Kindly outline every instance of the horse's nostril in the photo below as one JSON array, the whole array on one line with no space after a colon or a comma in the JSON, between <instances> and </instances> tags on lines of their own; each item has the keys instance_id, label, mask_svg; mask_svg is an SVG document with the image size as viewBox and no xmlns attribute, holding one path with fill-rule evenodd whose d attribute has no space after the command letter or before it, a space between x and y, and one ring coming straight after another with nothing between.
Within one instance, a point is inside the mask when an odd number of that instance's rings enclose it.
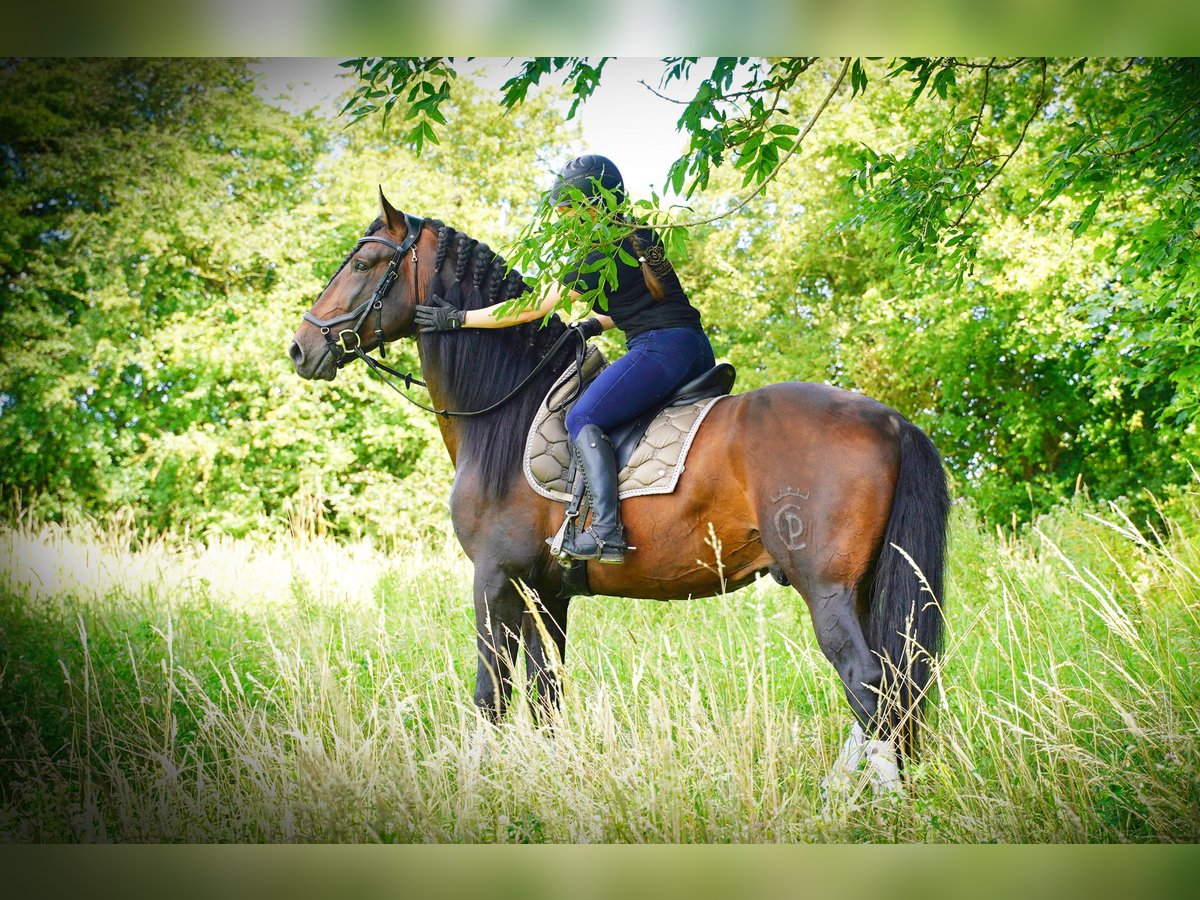
<instances>
[{"instance_id":1,"label":"horse's nostril","mask_svg":"<svg viewBox=\"0 0 1200 900\"><path fill-rule=\"evenodd\" d=\"M290 358L295 366L297 367L303 363L304 359L304 353L297 341L293 340L290 345L288 353Z\"/></svg>"}]
</instances>

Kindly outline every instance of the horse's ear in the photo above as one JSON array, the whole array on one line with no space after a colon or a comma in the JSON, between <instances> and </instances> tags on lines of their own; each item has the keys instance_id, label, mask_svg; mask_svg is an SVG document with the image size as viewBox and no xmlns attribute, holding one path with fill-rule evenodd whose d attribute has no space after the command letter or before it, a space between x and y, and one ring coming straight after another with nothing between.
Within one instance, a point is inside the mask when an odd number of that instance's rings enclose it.
<instances>
[{"instance_id":1,"label":"horse's ear","mask_svg":"<svg viewBox=\"0 0 1200 900\"><path fill-rule=\"evenodd\" d=\"M403 214L395 209L389 202L382 191L382 187L379 185L379 195L383 217L387 227L391 231L399 233L405 230L405 222Z\"/></svg>"}]
</instances>

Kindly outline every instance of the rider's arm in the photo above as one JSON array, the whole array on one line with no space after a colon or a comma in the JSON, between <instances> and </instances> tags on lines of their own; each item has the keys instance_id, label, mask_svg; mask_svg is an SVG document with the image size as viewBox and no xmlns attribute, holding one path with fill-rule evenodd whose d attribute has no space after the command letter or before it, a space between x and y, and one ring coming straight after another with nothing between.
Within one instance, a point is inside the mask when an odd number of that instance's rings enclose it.
<instances>
[{"instance_id":1,"label":"rider's arm","mask_svg":"<svg viewBox=\"0 0 1200 900\"><path fill-rule=\"evenodd\" d=\"M496 314L502 304L496 304L482 309L466 311L463 327L472 328L500 328L518 325L542 319L556 308L561 301L564 289L561 284L553 283L546 290L540 302L520 312L501 317ZM594 316L605 330L613 328L615 323L609 316L594 312ZM580 297L580 293L570 289L566 289L571 299L576 300Z\"/></svg>"},{"instance_id":2,"label":"rider's arm","mask_svg":"<svg viewBox=\"0 0 1200 900\"><path fill-rule=\"evenodd\" d=\"M496 304L482 309L466 311L463 327L488 329L510 327L542 319L556 308L562 299L563 288L561 284L553 283L547 287L540 301L520 312L501 317L497 316L497 310L504 304Z\"/></svg>"}]
</instances>

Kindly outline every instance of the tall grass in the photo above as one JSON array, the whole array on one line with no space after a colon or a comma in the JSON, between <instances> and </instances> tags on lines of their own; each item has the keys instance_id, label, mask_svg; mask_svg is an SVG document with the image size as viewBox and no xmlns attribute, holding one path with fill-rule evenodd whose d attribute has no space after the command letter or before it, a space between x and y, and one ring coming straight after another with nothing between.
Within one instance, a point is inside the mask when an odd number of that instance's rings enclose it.
<instances>
[{"instance_id":1,"label":"tall grass","mask_svg":"<svg viewBox=\"0 0 1200 900\"><path fill-rule=\"evenodd\" d=\"M852 721L835 674L817 648L803 601L767 579L727 597L667 604L594 598L573 603L562 714L553 730L537 725L519 699L505 724L486 726L471 704L475 666L469 565L450 541L384 553L368 544L299 538L282 546L239 541L175 542L138 540L134 522L82 523L66 528L22 522L0 532L0 839L88 841L972 841L1193 841L1200 837L1200 574L1199 511L1194 496L1174 513L1166 533L1153 534L1111 510L1063 509L1021 534L990 532L960 510L956 516L946 602L949 640L931 706L924 752L903 796L875 798L866 791L824 799L820 787Z\"/></svg>"}]
</instances>

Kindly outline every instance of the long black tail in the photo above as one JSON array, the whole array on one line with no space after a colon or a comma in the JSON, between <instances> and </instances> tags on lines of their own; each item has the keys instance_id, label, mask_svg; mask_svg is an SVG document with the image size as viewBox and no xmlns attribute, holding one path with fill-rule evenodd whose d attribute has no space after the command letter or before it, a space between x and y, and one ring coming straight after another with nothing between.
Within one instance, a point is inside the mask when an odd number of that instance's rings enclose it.
<instances>
[{"instance_id":1,"label":"long black tail","mask_svg":"<svg viewBox=\"0 0 1200 900\"><path fill-rule=\"evenodd\" d=\"M944 622L941 604L950 497L940 456L925 432L905 420L901 435L901 462L892 508L871 589L867 639L871 648L882 656L884 671L880 724L898 737L904 755L914 759L921 711L930 679L932 663L941 649Z\"/></svg>"}]
</instances>

